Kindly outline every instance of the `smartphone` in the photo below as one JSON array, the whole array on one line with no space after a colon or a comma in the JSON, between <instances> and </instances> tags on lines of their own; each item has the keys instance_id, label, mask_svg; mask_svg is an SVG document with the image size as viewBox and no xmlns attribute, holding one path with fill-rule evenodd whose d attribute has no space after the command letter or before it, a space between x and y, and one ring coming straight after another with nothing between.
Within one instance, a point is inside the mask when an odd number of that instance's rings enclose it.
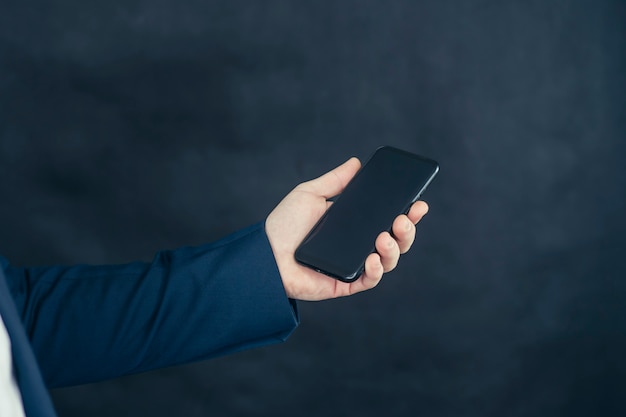
<instances>
[{"instance_id":1,"label":"smartphone","mask_svg":"<svg viewBox=\"0 0 626 417\"><path fill-rule=\"evenodd\" d=\"M378 149L361 168L305 238L295 252L295 259L301 264L342 281L351 282L359 278L363 272L367 256L375 250L375 241L378 235L385 230L391 232L392 223L398 215L407 213L413 203L417 201L439 170L439 165L434 160L392 147L386 146Z\"/></svg>"}]
</instances>

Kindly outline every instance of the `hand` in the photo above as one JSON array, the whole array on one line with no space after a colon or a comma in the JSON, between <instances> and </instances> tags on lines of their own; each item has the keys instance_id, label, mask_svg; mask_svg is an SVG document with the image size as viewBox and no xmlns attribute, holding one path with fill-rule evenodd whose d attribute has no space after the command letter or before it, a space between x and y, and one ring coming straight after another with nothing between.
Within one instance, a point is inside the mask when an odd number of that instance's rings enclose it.
<instances>
[{"instance_id":1,"label":"hand","mask_svg":"<svg viewBox=\"0 0 626 417\"><path fill-rule=\"evenodd\" d=\"M378 284L384 272L389 272L396 267L400 254L407 252L413 243L415 235L415 225L428 211L428 205L422 201L415 202L407 215L400 215L394 220L392 228L394 238L386 230L378 236L375 244L376 252L369 255L366 260L364 273L356 281L349 283L342 282L298 264L294 257L295 250L331 204L327 199L341 193L347 184L360 168L361 164L357 158L351 158L347 162L318 178L300 184L289 193L270 214L266 220L265 229L273 251L285 290L289 298L313 301L346 296L372 288Z\"/></svg>"}]
</instances>

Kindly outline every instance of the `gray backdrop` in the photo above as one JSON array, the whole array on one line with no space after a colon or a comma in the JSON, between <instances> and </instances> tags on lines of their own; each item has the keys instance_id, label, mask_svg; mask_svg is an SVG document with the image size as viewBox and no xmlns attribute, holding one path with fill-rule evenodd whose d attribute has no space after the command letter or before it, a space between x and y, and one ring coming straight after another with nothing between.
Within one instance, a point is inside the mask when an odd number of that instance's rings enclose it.
<instances>
[{"instance_id":1,"label":"gray backdrop","mask_svg":"<svg viewBox=\"0 0 626 417\"><path fill-rule=\"evenodd\" d=\"M414 249L375 291L342 300L301 304L302 325L286 343L215 360L52 392L60 416L350 415L371 416L555 416L624 415L626 383L626 166L626 3L622 1L284 1L138 0L90 2L75 0L21 2L5 0L0 5L0 252L15 264L108 263L150 259L156 250L211 241L261 219L297 182L315 177L353 155L365 158L379 145L391 144L438 159L442 170L425 197L432 209L420 227Z\"/></svg>"}]
</instances>

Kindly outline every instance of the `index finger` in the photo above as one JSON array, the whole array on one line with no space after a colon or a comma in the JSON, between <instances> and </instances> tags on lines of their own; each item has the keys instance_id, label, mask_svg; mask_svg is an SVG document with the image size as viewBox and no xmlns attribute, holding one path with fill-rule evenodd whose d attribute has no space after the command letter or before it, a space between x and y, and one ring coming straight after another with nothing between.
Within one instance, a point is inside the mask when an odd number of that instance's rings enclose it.
<instances>
[{"instance_id":1,"label":"index finger","mask_svg":"<svg viewBox=\"0 0 626 417\"><path fill-rule=\"evenodd\" d=\"M408 218L415 224L419 222L424 215L426 215L429 209L428 204L421 200L414 203L407 214Z\"/></svg>"}]
</instances>

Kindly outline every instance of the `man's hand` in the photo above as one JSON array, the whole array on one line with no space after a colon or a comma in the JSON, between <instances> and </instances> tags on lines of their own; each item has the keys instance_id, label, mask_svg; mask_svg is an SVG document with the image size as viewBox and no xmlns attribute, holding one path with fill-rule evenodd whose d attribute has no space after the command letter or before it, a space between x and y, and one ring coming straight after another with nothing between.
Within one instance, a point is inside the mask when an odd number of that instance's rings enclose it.
<instances>
[{"instance_id":1,"label":"man's hand","mask_svg":"<svg viewBox=\"0 0 626 417\"><path fill-rule=\"evenodd\" d=\"M359 279L350 283L342 282L296 263L294 256L295 250L331 204L327 199L340 194L359 169L361 164L357 158L351 158L347 162L318 178L300 184L289 193L270 214L266 220L265 227L282 279L284 287L289 298L313 301L346 296L372 288L381 280L383 273L393 270L397 265L400 254L407 252L413 243L415 235L415 225L429 211L426 203L419 201L414 204L407 215L401 215L396 218L392 227L394 238L387 232L382 232L376 239L376 252L369 255L365 264L365 271Z\"/></svg>"}]
</instances>

